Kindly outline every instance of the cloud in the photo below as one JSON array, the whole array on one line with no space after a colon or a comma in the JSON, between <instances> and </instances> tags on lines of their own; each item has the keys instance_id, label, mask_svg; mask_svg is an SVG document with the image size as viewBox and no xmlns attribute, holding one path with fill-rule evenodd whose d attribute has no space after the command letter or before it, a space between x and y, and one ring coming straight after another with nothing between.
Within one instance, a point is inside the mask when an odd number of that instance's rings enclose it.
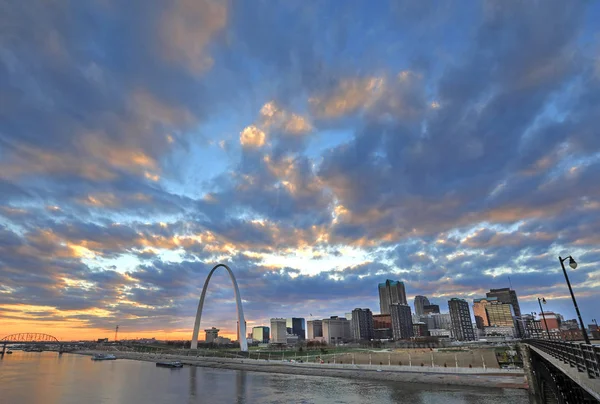
<instances>
[{"instance_id":1,"label":"cloud","mask_svg":"<svg viewBox=\"0 0 600 404\"><path fill-rule=\"evenodd\" d=\"M240 137L240 143L245 147L260 147L264 145L266 136L264 132L255 126L253 125L247 127L241 132Z\"/></svg>"},{"instance_id":2,"label":"cloud","mask_svg":"<svg viewBox=\"0 0 600 404\"><path fill-rule=\"evenodd\" d=\"M72 334L113 329L116 321L133 333L170 332L188 338L203 279L217 262L230 263L238 278L249 322L260 326L274 316L341 315L355 307L378 307L376 284L387 278L405 280L409 296L424 294L443 306L449 297L479 298L489 287L504 287L509 275L526 311L541 293L569 317L568 298L556 256L574 255L580 264L571 279L585 313L591 313L598 275L600 141L595 127L600 107L595 18L600 9L594 4L551 1L543 3L489 2L473 9L457 3L425 5L379 2L367 11L359 4L256 3L177 0L164 6L154 1L126 4L113 0L87 3L14 3L4 8L0 22L6 30L0 50L0 279L0 328L52 327ZM212 280L205 322L232 332L235 325L234 302L227 275L218 272Z\"/></svg>"}]
</instances>

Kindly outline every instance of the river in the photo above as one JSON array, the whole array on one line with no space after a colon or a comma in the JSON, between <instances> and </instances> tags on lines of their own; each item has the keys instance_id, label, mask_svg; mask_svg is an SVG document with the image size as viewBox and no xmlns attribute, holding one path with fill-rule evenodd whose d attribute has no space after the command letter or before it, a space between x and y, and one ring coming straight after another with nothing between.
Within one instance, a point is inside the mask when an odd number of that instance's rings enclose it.
<instances>
[{"instance_id":1,"label":"river","mask_svg":"<svg viewBox=\"0 0 600 404\"><path fill-rule=\"evenodd\" d=\"M389 403L429 404L528 404L527 394L525 390L461 388L384 382L360 381L338 378L302 376L192 367L177 369L157 368L154 363L120 359L115 361L94 362L87 356L68 354L59 355L53 352L33 353L16 351L0 360L0 404L80 404L113 403L136 404L165 403L215 403L219 404L238 403L317 403L370 404Z\"/></svg>"}]
</instances>

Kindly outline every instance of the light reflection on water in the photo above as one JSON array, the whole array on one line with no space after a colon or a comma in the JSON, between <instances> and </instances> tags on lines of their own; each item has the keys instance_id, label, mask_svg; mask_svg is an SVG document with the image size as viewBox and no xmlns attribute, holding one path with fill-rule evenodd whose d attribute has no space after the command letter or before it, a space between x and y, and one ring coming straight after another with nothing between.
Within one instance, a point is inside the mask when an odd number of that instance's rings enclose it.
<instances>
[{"instance_id":1,"label":"light reflection on water","mask_svg":"<svg viewBox=\"0 0 600 404\"><path fill-rule=\"evenodd\" d=\"M348 404L381 403L438 404L494 404L527 403L527 392L520 390L457 388L384 382L360 381L338 378L299 376L191 367L179 369L157 368L154 363L123 360L95 362L84 356L66 354L61 356L53 352L31 353L16 351L13 355L7 355L0 362L0 403L42 403L46 404L115 403L139 404L160 403L340 403Z\"/></svg>"}]
</instances>

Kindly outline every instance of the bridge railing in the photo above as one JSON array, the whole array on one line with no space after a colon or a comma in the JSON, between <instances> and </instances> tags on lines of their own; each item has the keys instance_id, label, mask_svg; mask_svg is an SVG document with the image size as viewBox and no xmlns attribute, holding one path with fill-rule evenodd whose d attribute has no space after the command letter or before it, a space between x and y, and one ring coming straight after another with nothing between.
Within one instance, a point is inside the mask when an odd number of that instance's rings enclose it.
<instances>
[{"instance_id":1,"label":"bridge railing","mask_svg":"<svg viewBox=\"0 0 600 404\"><path fill-rule=\"evenodd\" d=\"M578 372L585 372L591 378L600 378L600 347L592 345L574 343L570 342L535 339L530 339L525 342L560 360L571 367L577 368Z\"/></svg>"}]
</instances>

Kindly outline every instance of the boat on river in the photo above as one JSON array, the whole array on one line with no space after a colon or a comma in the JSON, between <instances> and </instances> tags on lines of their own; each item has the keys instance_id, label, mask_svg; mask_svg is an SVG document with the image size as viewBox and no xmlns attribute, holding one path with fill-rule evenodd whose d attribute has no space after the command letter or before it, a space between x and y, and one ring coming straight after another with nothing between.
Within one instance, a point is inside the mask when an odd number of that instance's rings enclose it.
<instances>
[{"instance_id":1,"label":"boat on river","mask_svg":"<svg viewBox=\"0 0 600 404\"><path fill-rule=\"evenodd\" d=\"M115 360L117 359L115 355L111 354L94 354L92 358L91 359L95 361L110 360Z\"/></svg>"},{"instance_id":2,"label":"boat on river","mask_svg":"<svg viewBox=\"0 0 600 404\"><path fill-rule=\"evenodd\" d=\"M156 366L159 367L175 368L179 368L183 367L183 364L181 362L177 361L174 361L170 362L156 362Z\"/></svg>"}]
</instances>

